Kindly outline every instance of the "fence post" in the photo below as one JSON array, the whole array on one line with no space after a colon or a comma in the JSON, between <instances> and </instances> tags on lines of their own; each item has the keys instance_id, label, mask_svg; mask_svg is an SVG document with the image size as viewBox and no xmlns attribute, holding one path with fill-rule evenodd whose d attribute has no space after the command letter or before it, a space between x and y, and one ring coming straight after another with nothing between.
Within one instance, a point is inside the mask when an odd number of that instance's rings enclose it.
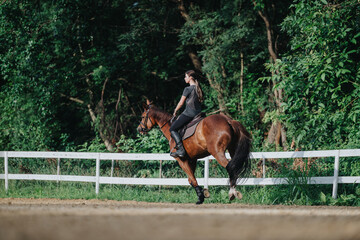
<instances>
[{"instance_id":1,"label":"fence post","mask_svg":"<svg viewBox=\"0 0 360 240\"><path fill-rule=\"evenodd\" d=\"M100 153L99 153L96 159L96 195L100 194L99 193L99 188L100 172Z\"/></svg>"},{"instance_id":2,"label":"fence post","mask_svg":"<svg viewBox=\"0 0 360 240\"><path fill-rule=\"evenodd\" d=\"M58 158L57 165L57 174L58 178L57 183L58 184L60 180L60 158Z\"/></svg>"},{"instance_id":3,"label":"fence post","mask_svg":"<svg viewBox=\"0 0 360 240\"><path fill-rule=\"evenodd\" d=\"M209 157L206 157L205 160L204 175L204 188L208 189L209 172Z\"/></svg>"},{"instance_id":4,"label":"fence post","mask_svg":"<svg viewBox=\"0 0 360 240\"><path fill-rule=\"evenodd\" d=\"M110 178L111 177L113 177L114 167L114 159L112 159L111 170Z\"/></svg>"},{"instance_id":5,"label":"fence post","mask_svg":"<svg viewBox=\"0 0 360 240\"><path fill-rule=\"evenodd\" d=\"M267 177L266 176L266 174L265 171L266 171L265 168L266 170L265 165L265 158L263 158L262 161L262 166L263 174L263 178Z\"/></svg>"},{"instance_id":6,"label":"fence post","mask_svg":"<svg viewBox=\"0 0 360 240\"><path fill-rule=\"evenodd\" d=\"M332 198L336 199L337 197L338 184L339 168L339 156L340 152L339 149L336 153L335 157L334 166L334 170L333 187Z\"/></svg>"},{"instance_id":7,"label":"fence post","mask_svg":"<svg viewBox=\"0 0 360 240\"><path fill-rule=\"evenodd\" d=\"M7 194L8 190L8 154L6 150L4 153L4 163L5 179L5 191Z\"/></svg>"}]
</instances>

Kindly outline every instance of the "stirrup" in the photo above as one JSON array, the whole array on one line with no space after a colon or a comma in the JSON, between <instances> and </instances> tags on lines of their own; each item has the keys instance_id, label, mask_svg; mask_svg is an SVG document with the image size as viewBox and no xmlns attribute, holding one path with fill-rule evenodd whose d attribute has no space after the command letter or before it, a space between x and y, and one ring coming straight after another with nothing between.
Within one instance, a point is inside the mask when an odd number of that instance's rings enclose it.
<instances>
[{"instance_id":1,"label":"stirrup","mask_svg":"<svg viewBox=\"0 0 360 240\"><path fill-rule=\"evenodd\" d=\"M179 150L178 147L176 152L171 152L170 155L172 157L178 158L177 157L181 158L185 157L186 152L185 151L184 147L183 146L181 150L181 147Z\"/></svg>"},{"instance_id":2,"label":"stirrup","mask_svg":"<svg viewBox=\"0 0 360 240\"><path fill-rule=\"evenodd\" d=\"M184 158L185 156L185 154L182 155L181 152L179 155L178 151L174 152L171 152L170 155L171 157L178 158Z\"/></svg>"}]
</instances>

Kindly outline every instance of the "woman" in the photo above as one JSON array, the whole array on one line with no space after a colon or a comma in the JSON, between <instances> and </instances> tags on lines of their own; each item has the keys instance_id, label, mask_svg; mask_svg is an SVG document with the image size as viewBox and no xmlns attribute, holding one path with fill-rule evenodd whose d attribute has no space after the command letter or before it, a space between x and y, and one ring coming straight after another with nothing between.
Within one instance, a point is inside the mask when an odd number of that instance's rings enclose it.
<instances>
[{"instance_id":1,"label":"woman","mask_svg":"<svg viewBox=\"0 0 360 240\"><path fill-rule=\"evenodd\" d=\"M186 152L183 146L181 137L178 132L178 130L191 121L195 116L201 112L201 103L203 100L203 94L196 77L195 71L190 70L185 73L185 82L190 85L184 89L182 96L174 111L173 116L175 117L177 112L184 104L186 101L186 107L185 109L178 118L171 126L170 129L171 137L175 140L177 152L172 152L169 154L173 157L179 157L181 158L185 156Z\"/></svg>"}]
</instances>

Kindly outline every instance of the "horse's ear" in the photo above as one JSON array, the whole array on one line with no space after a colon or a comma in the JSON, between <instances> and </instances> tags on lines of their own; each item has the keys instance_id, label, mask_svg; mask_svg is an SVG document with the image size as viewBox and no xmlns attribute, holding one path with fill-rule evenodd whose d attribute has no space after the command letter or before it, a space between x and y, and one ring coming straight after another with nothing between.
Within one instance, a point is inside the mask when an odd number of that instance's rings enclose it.
<instances>
[{"instance_id":1,"label":"horse's ear","mask_svg":"<svg viewBox=\"0 0 360 240\"><path fill-rule=\"evenodd\" d=\"M146 99L146 103L149 107L152 103L149 99Z\"/></svg>"},{"instance_id":2,"label":"horse's ear","mask_svg":"<svg viewBox=\"0 0 360 240\"><path fill-rule=\"evenodd\" d=\"M144 109L144 110L148 110L152 104L152 102L146 98L146 103L143 103L142 105Z\"/></svg>"}]
</instances>

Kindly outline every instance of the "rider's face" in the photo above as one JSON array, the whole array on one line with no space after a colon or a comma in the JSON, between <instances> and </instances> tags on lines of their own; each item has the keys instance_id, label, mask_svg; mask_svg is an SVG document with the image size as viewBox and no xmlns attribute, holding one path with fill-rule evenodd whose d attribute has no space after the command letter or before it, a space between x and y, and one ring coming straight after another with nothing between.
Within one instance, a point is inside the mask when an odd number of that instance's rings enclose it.
<instances>
[{"instance_id":1,"label":"rider's face","mask_svg":"<svg viewBox=\"0 0 360 240\"><path fill-rule=\"evenodd\" d=\"M188 74L185 74L185 78L184 79L186 83L189 83L191 78L190 78Z\"/></svg>"}]
</instances>

